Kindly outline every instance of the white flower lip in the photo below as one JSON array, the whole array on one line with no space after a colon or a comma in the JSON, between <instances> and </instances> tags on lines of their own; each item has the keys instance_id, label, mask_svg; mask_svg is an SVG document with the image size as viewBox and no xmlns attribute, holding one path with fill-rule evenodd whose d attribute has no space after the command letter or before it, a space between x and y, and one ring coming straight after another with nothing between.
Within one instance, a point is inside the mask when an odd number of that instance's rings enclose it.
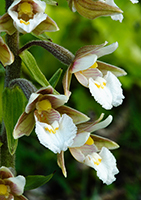
<instances>
[{"instance_id":1,"label":"white flower lip","mask_svg":"<svg viewBox=\"0 0 141 200\"><path fill-rule=\"evenodd\" d=\"M49 125L45 123L39 122L36 117L36 126L35 131L40 142L43 145L47 148L48 148L55 153L60 153L61 151L65 151L72 145L74 141L72 140L76 137L77 129L77 128L73 122L73 120L68 115L64 114L60 118L59 122L56 122L56 120L53 124Z\"/></svg>"},{"instance_id":2,"label":"white flower lip","mask_svg":"<svg viewBox=\"0 0 141 200\"><path fill-rule=\"evenodd\" d=\"M16 8L18 4L23 3L23 1L21 0L15 0L11 5L8 10L8 14L10 15L13 20L13 23L16 29L20 32L25 33L29 33L33 30L43 21L47 18L47 14L44 13L46 7L46 3L42 1L38 0L39 1L35 0L30 1L30 5L31 4L33 8L35 3L36 7L36 14L34 14L33 18L29 19L26 23L22 18L20 20L18 17L18 10L17 12ZM25 0L24 2L26 2Z\"/></svg>"},{"instance_id":3,"label":"white flower lip","mask_svg":"<svg viewBox=\"0 0 141 200\"><path fill-rule=\"evenodd\" d=\"M100 152L99 154L95 153L94 153L90 155L86 156L85 163L86 164L91 167L95 169L97 171L97 175L102 181L108 185L112 183L112 182L116 180L115 175L120 172L119 171L116 166L116 160L114 156L112 154L107 148L103 147Z\"/></svg>"},{"instance_id":4,"label":"white flower lip","mask_svg":"<svg viewBox=\"0 0 141 200\"><path fill-rule=\"evenodd\" d=\"M107 109L107 110L112 108L114 106L118 106L123 103L122 102L124 98L122 91L121 84L114 74L112 74L109 70L107 73L102 79L105 84L102 85L100 81L98 83L97 81L92 79L91 77L89 80L89 89L92 95L97 102L101 104L103 108Z\"/></svg>"}]
</instances>

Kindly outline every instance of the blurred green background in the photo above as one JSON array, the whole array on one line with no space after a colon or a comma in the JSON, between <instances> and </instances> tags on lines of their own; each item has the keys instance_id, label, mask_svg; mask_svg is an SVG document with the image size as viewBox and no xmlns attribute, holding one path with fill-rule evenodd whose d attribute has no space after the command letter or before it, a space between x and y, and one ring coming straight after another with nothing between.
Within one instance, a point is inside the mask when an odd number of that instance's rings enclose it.
<instances>
[{"instance_id":1,"label":"blurred green background","mask_svg":"<svg viewBox=\"0 0 141 200\"><path fill-rule=\"evenodd\" d=\"M40 145L34 132L30 137L24 137L20 139L17 151L17 161L16 165L18 174L22 174L26 176L30 174L40 174L47 175L56 170L54 177L44 186L34 192L35 196L31 193L27 193L29 199L50 200L115 200L119 199L128 200L141 200L141 112L141 4L133 4L128 0L118 0L114 2L124 11L124 19L122 23L113 20L109 17L103 17L92 20L85 19L77 13L71 12L66 1L58 0L58 7L47 5L47 13L51 18L55 20L61 30L54 33L47 33L48 36L52 38L53 42L63 46L68 49L74 54L81 47L85 45L96 44L100 44L107 41L111 44L118 41L119 45L118 49L112 54L99 58L103 61L123 68L128 74L124 77L119 77L124 90L125 99L122 105L109 111L104 110L94 100L90 95L88 89L83 87L77 83L76 79L73 77L71 85L72 95L68 104L69 105L83 112L93 118L98 118L102 112L107 116L112 113L114 119L111 125L104 130L99 130L96 133L114 140L121 146L113 152L117 160L117 164L120 172L117 176L116 182L109 186L105 185L97 178L96 173L93 169L88 168L74 160L69 151L65 152L65 161L69 178L65 179L56 163L56 156L50 151ZM40 47L33 46L30 50L36 59L39 66L42 71L49 80L58 68L62 68L64 73L67 68L49 53ZM20 36L20 47L29 41L37 38L29 34ZM4 74L4 70L0 67L0 98L3 90ZM36 84L27 69L23 68L22 76L30 80ZM0 15L4 15L4 0L1 0ZM63 93L61 78L56 88L61 93ZM0 99L0 122L2 119L1 97Z\"/></svg>"}]
</instances>

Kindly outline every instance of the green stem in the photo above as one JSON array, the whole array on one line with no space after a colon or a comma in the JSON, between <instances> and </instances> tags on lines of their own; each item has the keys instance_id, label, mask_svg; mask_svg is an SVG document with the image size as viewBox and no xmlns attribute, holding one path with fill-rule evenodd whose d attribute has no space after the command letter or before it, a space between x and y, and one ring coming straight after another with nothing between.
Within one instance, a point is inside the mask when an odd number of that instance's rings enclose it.
<instances>
[{"instance_id":1,"label":"green stem","mask_svg":"<svg viewBox=\"0 0 141 200\"><path fill-rule=\"evenodd\" d=\"M12 35L6 35L6 40L7 44L12 52L13 52L15 59L13 63L9 66L6 66L5 81L4 87L8 87L10 82L11 81L16 78L18 78L20 77L21 67L21 60L19 56L18 57L19 43L19 34L20 33L16 32ZM11 155L8 148L7 137L6 130L5 126L3 121L1 131L1 141L3 144L1 147L0 161L0 165L3 166L8 167L12 167L14 171L15 169L15 155ZM11 0L6 0L6 11L10 5L13 1Z\"/></svg>"}]
</instances>

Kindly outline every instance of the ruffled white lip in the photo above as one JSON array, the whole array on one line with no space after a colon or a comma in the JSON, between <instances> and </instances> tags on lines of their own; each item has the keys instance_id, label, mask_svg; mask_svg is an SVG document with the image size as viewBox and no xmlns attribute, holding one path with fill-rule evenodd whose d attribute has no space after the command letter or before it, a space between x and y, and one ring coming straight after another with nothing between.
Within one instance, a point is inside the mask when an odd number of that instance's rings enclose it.
<instances>
[{"instance_id":1,"label":"ruffled white lip","mask_svg":"<svg viewBox=\"0 0 141 200\"><path fill-rule=\"evenodd\" d=\"M43 145L47 148L48 148L55 153L59 153L62 151L66 151L74 142L74 138L76 137L77 129L77 128L73 122L72 118L65 114L63 114L59 121L54 121L54 123L50 125L49 125L45 123L39 122L35 115L36 122L36 126L35 131L40 142Z\"/></svg>"}]
</instances>

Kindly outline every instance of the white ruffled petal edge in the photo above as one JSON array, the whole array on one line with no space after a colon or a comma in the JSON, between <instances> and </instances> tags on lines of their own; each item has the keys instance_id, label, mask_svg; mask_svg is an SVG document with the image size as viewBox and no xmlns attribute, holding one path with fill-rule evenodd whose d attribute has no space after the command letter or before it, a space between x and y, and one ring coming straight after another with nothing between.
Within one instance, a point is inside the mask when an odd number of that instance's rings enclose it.
<instances>
[{"instance_id":1,"label":"white ruffled petal edge","mask_svg":"<svg viewBox=\"0 0 141 200\"><path fill-rule=\"evenodd\" d=\"M87 165L93 168L97 171L97 175L102 181L108 185L112 183L112 182L116 180L115 175L120 172L119 171L116 166L116 160L112 153L107 149L108 148L103 147L99 154L95 153L94 153L90 155L86 156L85 163ZM94 161L100 158L102 160L98 163L100 164L93 164L95 163Z\"/></svg>"},{"instance_id":2,"label":"white ruffled petal edge","mask_svg":"<svg viewBox=\"0 0 141 200\"><path fill-rule=\"evenodd\" d=\"M73 122L72 118L65 114L63 114L58 123L56 120L52 125L48 125L48 124L37 121L37 119L35 116L36 120L36 126L35 131L40 142L43 145L47 148L48 148L55 153L59 153L62 151L66 151L73 143L76 136L77 130L77 128ZM54 130L53 132L51 131Z\"/></svg>"}]
</instances>

